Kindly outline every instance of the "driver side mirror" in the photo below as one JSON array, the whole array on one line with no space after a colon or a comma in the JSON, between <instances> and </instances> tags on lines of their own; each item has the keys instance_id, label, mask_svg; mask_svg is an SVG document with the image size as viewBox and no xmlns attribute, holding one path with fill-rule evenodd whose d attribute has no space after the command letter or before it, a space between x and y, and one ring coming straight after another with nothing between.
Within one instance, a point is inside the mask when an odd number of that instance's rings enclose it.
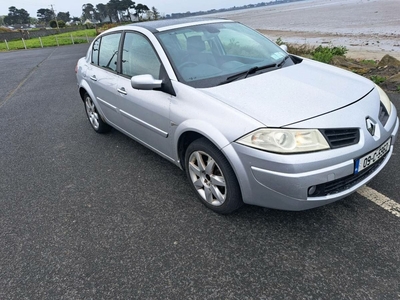
<instances>
[{"instance_id":1,"label":"driver side mirror","mask_svg":"<svg viewBox=\"0 0 400 300\"><path fill-rule=\"evenodd\" d=\"M133 76L131 79L131 86L135 89L143 90L147 90L160 89L162 85L162 80L155 80L153 76L149 74L144 74L146 75L141 75Z\"/></svg>"}]
</instances>

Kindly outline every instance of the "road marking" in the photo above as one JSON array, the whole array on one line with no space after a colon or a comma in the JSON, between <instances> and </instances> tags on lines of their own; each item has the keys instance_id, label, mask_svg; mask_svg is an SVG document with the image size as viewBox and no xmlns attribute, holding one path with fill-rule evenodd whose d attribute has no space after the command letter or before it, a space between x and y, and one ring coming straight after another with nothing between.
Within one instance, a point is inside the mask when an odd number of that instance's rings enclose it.
<instances>
[{"instance_id":1,"label":"road marking","mask_svg":"<svg viewBox=\"0 0 400 300\"><path fill-rule=\"evenodd\" d=\"M373 189L369 187L365 186L361 187L357 192L364 197L378 205L398 217L400 217L400 204L392 200L384 195Z\"/></svg>"}]
</instances>

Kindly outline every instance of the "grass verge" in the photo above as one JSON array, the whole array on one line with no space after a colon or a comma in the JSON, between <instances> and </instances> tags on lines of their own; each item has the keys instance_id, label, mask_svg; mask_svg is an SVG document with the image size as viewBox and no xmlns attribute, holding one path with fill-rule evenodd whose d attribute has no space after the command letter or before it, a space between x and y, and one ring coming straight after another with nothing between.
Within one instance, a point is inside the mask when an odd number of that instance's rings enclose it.
<instances>
[{"instance_id":1,"label":"grass verge","mask_svg":"<svg viewBox=\"0 0 400 300\"><path fill-rule=\"evenodd\" d=\"M39 38L33 38L25 40L25 44L27 49L46 47L50 47L75 44L86 43L92 38L96 36L96 29L86 29L72 32L53 35L49 36L41 37L42 45ZM21 40L10 41L6 43L3 41L0 42L0 51L16 50L21 49L25 49L24 44L21 38Z\"/></svg>"}]
</instances>

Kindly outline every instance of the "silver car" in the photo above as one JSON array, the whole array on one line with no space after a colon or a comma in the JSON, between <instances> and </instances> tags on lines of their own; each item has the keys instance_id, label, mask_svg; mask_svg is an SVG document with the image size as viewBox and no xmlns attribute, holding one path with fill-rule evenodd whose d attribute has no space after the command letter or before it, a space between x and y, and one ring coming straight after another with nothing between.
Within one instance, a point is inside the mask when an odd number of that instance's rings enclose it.
<instances>
[{"instance_id":1,"label":"silver car","mask_svg":"<svg viewBox=\"0 0 400 300\"><path fill-rule=\"evenodd\" d=\"M383 90L367 79L334 67L292 55L256 31L233 21L217 19L179 19L139 23L113 28L101 34L93 41L86 55L78 61L76 70L80 95L85 105L87 116L93 129L99 133L107 132L113 127L146 146L184 170L195 193L206 206L218 213L229 213L240 207L243 203L285 210L304 210L327 204L350 195L377 175L388 162L392 154L399 125L396 109Z\"/></svg>"}]
</instances>

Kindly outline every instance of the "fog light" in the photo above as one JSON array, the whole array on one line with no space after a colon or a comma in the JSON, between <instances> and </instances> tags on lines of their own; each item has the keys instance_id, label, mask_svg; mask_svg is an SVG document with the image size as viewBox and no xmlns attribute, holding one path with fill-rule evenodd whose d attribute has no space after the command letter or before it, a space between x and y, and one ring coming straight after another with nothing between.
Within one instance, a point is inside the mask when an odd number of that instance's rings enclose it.
<instances>
[{"instance_id":1,"label":"fog light","mask_svg":"<svg viewBox=\"0 0 400 300\"><path fill-rule=\"evenodd\" d=\"M316 190L316 186L313 186L309 187L308 191L308 195L311 196L314 194Z\"/></svg>"}]
</instances>

